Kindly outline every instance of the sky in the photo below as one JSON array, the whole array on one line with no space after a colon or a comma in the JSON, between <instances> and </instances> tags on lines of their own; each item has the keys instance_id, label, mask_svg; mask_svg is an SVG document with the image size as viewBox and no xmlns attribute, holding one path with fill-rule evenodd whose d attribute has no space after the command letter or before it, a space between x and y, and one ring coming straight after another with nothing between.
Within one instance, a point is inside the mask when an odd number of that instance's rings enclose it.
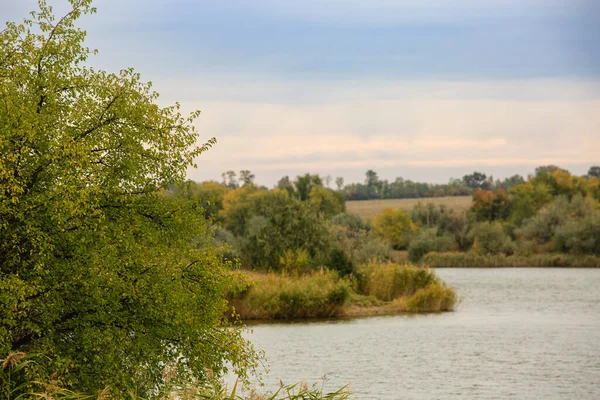
<instances>
[{"instance_id":1,"label":"sky","mask_svg":"<svg viewBox=\"0 0 600 400\"><path fill-rule=\"evenodd\" d=\"M600 163L600 2L595 0L237 0L217 1L183 0L96 0L97 14L81 18L81 27L88 31L87 45L100 51L90 62L94 65L112 72L132 66L161 93L160 103L167 106L178 100L185 111L202 110L196 125L203 141L216 136L217 145L197 159L198 168L187 171L190 180L220 180L222 171L248 169L256 175L257 183L272 186L284 175L295 176L306 172L345 177L346 183L363 181L366 169L376 170L381 178L392 180L399 176L414 180L441 183L476 170L501 178L516 174L528 175L539 164L557 164L577 174L585 174L590 165ZM37 7L34 0L0 0L0 20L19 21ZM67 9L67 0L48 0L59 14Z\"/></svg>"}]
</instances>

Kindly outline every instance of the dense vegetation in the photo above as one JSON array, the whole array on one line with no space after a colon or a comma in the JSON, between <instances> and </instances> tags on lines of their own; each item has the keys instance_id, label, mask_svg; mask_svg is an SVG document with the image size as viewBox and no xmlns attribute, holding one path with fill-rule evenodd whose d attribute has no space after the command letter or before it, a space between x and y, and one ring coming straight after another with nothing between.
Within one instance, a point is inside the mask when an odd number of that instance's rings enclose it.
<instances>
[{"instance_id":1,"label":"dense vegetation","mask_svg":"<svg viewBox=\"0 0 600 400\"><path fill-rule=\"evenodd\" d=\"M385 244L395 250L406 250L409 261L420 262L428 253L436 253L424 259L432 266L459 265L472 266L475 260L488 259L480 265L496 266L503 263L511 265L586 266L599 265L593 258L600 255L599 188L598 167L592 166L586 176L576 176L556 166L539 166L526 181L514 177L502 182L495 182L479 173L465 176L464 181L472 186L488 187L490 189L474 189L469 209L454 208L439 204L417 202L410 211L394 208L383 209L370 223L355 215L339 212L345 208L342 197L344 190L334 191L323 186L326 180L310 173L291 181L286 176L274 190L256 187L251 182L240 188L230 189L215 182L191 183L195 190L207 193L198 201L223 192L222 198L230 200L211 202L223 206L216 216L225 229L219 231L219 237L231 244L246 267L275 270L303 270L324 266L337 270L341 275L356 274L356 268L372 259L387 260L391 256ZM281 204L265 206L270 198L278 198ZM250 191L256 200L239 202ZM237 199L235 206L230 199ZM374 183L376 175L371 174Z\"/></svg>"},{"instance_id":2,"label":"dense vegetation","mask_svg":"<svg viewBox=\"0 0 600 400\"><path fill-rule=\"evenodd\" d=\"M205 220L197 203L165 194L171 183L181 182L194 159L214 143L213 139L197 147L198 136L192 124L198 113L183 117L176 106L161 108L155 104L157 95L131 68L114 74L84 66L90 52L82 43L86 33L75 27L75 20L83 14L94 12L89 0L71 0L72 11L56 20L50 7L40 0L40 10L22 24L9 23L0 34L0 293L0 398L5 399L25 398L27 393L37 392L46 397L59 396L58 387L90 393L106 393L107 386L115 399L134 394L143 398L161 398L177 388L205 382L232 367L242 376L257 363L253 351L238 330L228 329L222 315L227 305L221 294L232 285L230 265L213 245L213 227Z\"/></svg>"},{"instance_id":3,"label":"dense vegetation","mask_svg":"<svg viewBox=\"0 0 600 400\"><path fill-rule=\"evenodd\" d=\"M220 376L231 367L243 380L257 365L259 359L238 329L230 329L227 320L232 305L278 318L341 315L353 298L373 305L397 300L404 311L452 310L455 292L439 283L431 271L383 264L389 257L389 245L363 221L345 213L344 194L327 188L319 176L307 174L272 190L255 186L250 171L240 171L239 184L235 173L226 172L227 184L183 182L186 171L197 157L215 143L214 138L199 146L193 123L199 112L181 116L178 104L164 109L156 105L157 94L131 68L114 74L84 66L91 51L82 45L85 33L74 25L80 15L95 12L89 0L71 0L72 11L56 20L50 7L40 0L40 10L22 24L9 23L0 34L0 149L0 356L0 391L2 398L86 398L80 392L104 398L220 398L222 393L210 394ZM288 387L284 398L345 398L343 391L328 395L309 389L297 395ZM265 284L257 289L254 276L235 272L239 261L244 268L273 273L259 277ZM382 298L374 288L385 283L392 278L393 295ZM380 275L365 272L365 265L392 273Z\"/></svg>"},{"instance_id":4,"label":"dense vegetation","mask_svg":"<svg viewBox=\"0 0 600 400\"><path fill-rule=\"evenodd\" d=\"M508 266L599 266L600 262L593 257L600 256L600 181L593 173L596 167L591 167L588 176L576 176L560 168L542 167L526 181L507 190L476 190L473 195L473 205L467 213L456 213L445 207L421 205L413 209L412 220L420 226L420 233L412 239L408 247L409 260L418 261L426 254L432 252L437 253L423 259L432 266L497 266L501 265ZM464 255L448 253L454 251L470 252Z\"/></svg>"}]
</instances>

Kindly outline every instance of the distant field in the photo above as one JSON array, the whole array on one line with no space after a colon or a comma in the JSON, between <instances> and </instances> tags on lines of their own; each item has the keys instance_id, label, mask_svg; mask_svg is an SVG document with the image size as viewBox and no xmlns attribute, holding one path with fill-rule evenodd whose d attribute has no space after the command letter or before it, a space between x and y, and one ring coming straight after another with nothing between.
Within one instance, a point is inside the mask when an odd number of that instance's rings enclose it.
<instances>
[{"instance_id":1,"label":"distant field","mask_svg":"<svg viewBox=\"0 0 600 400\"><path fill-rule=\"evenodd\" d=\"M366 219L371 220L385 208L398 208L409 211L419 202L425 204L430 203L437 204L443 204L457 211L465 211L471 206L472 196L454 196L452 197L439 197L431 198L409 199L397 199L375 200L351 201L346 202L346 207L348 212L356 214Z\"/></svg>"}]
</instances>

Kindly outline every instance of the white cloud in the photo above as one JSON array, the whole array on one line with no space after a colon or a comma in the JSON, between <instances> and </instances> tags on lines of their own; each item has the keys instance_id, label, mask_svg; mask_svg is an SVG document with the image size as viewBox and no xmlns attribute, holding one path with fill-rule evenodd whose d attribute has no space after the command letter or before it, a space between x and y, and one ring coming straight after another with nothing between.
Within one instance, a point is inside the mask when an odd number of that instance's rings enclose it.
<instances>
[{"instance_id":1,"label":"white cloud","mask_svg":"<svg viewBox=\"0 0 600 400\"><path fill-rule=\"evenodd\" d=\"M296 92L311 91L309 101L294 102L289 82L284 89L273 84L262 87L265 92L278 92L270 102L251 100L251 96L236 90L229 92L232 100L196 102L187 97L182 105L203 109L197 126L204 137L217 136L218 145L199 159L200 171L190 171L190 177L198 179L217 178L224 169L250 169L256 172L288 170L292 174L308 171L326 171L334 169L392 167L397 166L429 167L482 165L499 166L532 166L551 163L562 165L570 164L593 163L600 161L600 145L597 138L600 127L600 99L597 82L551 81L538 82L521 81L517 82L415 82L364 85L316 83L296 86ZM257 87L256 97L269 96ZM202 89L196 88L197 97L202 97ZM207 97L215 90L209 88ZM234 100L241 96L245 101Z\"/></svg>"}]
</instances>

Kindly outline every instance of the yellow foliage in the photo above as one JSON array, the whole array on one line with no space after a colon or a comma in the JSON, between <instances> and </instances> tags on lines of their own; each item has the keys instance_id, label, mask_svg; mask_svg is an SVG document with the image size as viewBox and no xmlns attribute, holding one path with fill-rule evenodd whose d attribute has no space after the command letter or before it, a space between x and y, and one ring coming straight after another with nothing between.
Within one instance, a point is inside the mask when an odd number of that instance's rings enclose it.
<instances>
[{"instance_id":1,"label":"yellow foliage","mask_svg":"<svg viewBox=\"0 0 600 400\"><path fill-rule=\"evenodd\" d=\"M398 249L405 248L411 239L417 231L417 227L412 221L410 216L407 212L400 209L390 208L385 208L383 212L376 216L374 220L373 225L375 232L390 242L392 246Z\"/></svg>"}]
</instances>

